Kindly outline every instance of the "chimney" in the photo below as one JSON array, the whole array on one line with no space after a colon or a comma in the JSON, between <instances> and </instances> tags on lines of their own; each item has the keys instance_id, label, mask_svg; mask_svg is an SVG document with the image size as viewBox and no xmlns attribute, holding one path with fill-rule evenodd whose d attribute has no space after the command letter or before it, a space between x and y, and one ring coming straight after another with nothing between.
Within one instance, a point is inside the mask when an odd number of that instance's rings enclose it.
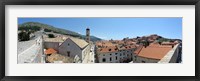
<instances>
[{"instance_id":1,"label":"chimney","mask_svg":"<svg viewBox=\"0 0 200 81\"><path fill-rule=\"evenodd\" d=\"M90 40L90 29L88 27L86 30L86 42L88 42L89 44Z\"/></svg>"}]
</instances>

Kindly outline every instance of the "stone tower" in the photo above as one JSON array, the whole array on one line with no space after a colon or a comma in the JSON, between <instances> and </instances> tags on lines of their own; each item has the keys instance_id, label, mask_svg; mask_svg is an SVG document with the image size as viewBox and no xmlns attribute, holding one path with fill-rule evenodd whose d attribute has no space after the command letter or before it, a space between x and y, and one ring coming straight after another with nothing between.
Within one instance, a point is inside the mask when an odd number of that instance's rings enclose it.
<instances>
[{"instance_id":1,"label":"stone tower","mask_svg":"<svg viewBox=\"0 0 200 81\"><path fill-rule=\"evenodd\" d=\"M88 42L89 44L90 38L90 29L88 27L86 30L86 42Z\"/></svg>"}]
</instances>

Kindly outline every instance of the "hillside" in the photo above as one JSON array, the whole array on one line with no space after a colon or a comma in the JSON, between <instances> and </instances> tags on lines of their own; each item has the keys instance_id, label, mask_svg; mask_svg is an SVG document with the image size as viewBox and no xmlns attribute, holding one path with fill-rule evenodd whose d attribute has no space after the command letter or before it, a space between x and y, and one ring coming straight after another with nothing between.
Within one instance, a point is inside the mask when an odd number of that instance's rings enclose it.
<instances>
[{"instance_id":1,"label":"hillside","mask_svg":"<svg viewBox=\"0 0 200 81\"><path fill-rule=\"evenodd\" d=\"M52 32L61 34L68 35L75 37L80 37L81 39L85 39L86 36L84 35L79 34L76 32L68 30L55 27L50 25L37 22L25 22L27 23L19 24L18 26L18 30L25 30L38 31L42 28L44 28L44 31L47 32ZM93 41L97 41L102 39L99 38L94 36L90 36L92 42Z\"/></svg>"}]
</instances>

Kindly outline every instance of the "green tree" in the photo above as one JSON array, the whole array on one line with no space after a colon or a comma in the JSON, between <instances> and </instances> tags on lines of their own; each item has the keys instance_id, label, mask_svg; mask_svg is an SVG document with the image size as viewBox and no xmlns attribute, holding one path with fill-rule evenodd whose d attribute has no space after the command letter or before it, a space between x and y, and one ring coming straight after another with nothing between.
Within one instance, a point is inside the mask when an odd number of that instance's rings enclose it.
<instances>
[{"instance_id":1,"label":"green tree","mask_svg":"<svg viewBox=\"0 0 200 81\"><path fill-rule=\"evenodd\" d=\"M30 32L20 32L18 35L18 40L21 41L26 41L30 40Z\"/></svg>"}]
</instances>

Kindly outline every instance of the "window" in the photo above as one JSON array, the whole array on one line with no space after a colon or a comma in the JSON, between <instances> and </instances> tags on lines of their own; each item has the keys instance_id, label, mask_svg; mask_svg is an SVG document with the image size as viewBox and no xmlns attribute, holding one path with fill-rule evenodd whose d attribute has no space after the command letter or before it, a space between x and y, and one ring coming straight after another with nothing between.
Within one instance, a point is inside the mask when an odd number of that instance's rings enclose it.
<instances>
[{"instance_id":1,"label":"window","mask_svg":"<svg viewBox=\"0 0 200 81\"><path fill-rule=\"evenodd\" d=\"M68 42L68 47L70 45Z\"/></svg>"},{"instance_id":2,"label":"window","mask_svg":"<svg viewBox=\"0 0 200 81\"><path fill-rule=\"evenodd\" d=\"M67 51L67 56L70 57L70 53L71 52Z\"/></svg>"},{"instance_id":3,"label":"window","mask_svg":"<svg viewBox=\"0 0 200 81\"><path fill-rule=\"evenodd\" d=\"M110 61L112 61L112 58L110 56Z\"/></svg>"},{"instance_id":4,"label":"window","mask_svg":"<svg viewBox=\"0 0 200 81\"><path fill-rule=\"evenodd\" d=\"M119 55L122 56L122 54Z\"/></svg>"},{"instance_id":5,"label":"window","mask_svg":"<svg viewBox=\"0 0 200 81\"><path fill-rule=\"evenodd\" d=\"M137 58L136 57L135 55L135 62Z\"/></svg>"},{"instance_id":6,"label":"window","mask_svg":"<svg viewBox=\"0 0 200 81\"><path fill-rule=\"evenodd\" d=\"M101 60L104 62L106 62L106 59L104 58Z\"/></svg>"},{"instance_id":7,"label":"window","mask_svg":"<svg viewBox=\"0 0 200 81\"><path fill-rule=\"evenodd\" d=\"M116 59L117 61L117 57L116 55Z\"/></svg>"},{"instance_id":8,"label":"window","mask_svg":"<svg viewBox=\"0 0 200 81\"><path fill-rule=\"evenodd\" d=\"M111 53L110 55L112 55Z\"/></svg>"}]
</instances>

